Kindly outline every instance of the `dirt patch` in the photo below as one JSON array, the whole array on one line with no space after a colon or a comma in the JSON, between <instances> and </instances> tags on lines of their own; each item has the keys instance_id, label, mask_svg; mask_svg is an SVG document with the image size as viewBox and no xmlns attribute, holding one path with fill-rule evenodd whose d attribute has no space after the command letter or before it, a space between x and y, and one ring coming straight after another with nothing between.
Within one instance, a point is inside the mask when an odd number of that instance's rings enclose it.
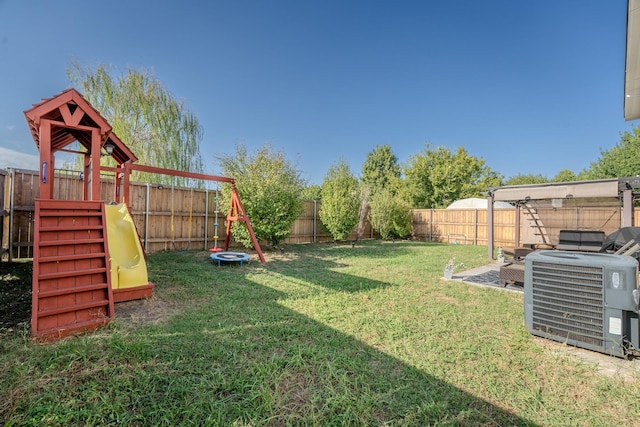
<instances>
[{"instance_id":1,"label":"dirt patch","mask_svg":"<svg viewBox=\"0 0 640 427\"><path fill-rule=\"evenodd\" d=\"M32 281L33 261L4 262L0 262L0 334L10 333L18 329L23 330L30 327L32 302ZM115 317L132 325L139 325L149 323L160 323L178 312L182 308L177 304L163 299L155 293L152 298L125 302L115 304ZM267 251L263 254L268 262L277 259L289 259L292 255L286 252L274 251ZM252 262L260 262L256 252L250 251Z\"/></svg>"},{"instance_id":2,"label":"dirt patch","mask_svg":"<svg viewBox=\"0 0 640 427\"><path fill-rule=\"evenodd\" d=\"M9 333L16 330L30 327L32 302L32 279L33 263L29 261L22 262L0 262L0 334ZM169 318L178 311L179 307L154 295L152 298L119 303L115 304L115 317L133 325L139 325L149 323L159 323Z\"/></svg>"},{"instance_id":3,"label":"dirt patch","mask_svg":"<svg viewBox=\"0 0 640 427\"><path fill-rule=\"evenodd\" d=\"M31 294L32 262L0 262L0 333L5 332L10 332L18 328L23 328L30 323L31 317Z\"/></svg>"},{"instance_id":4,"label":"dirt patch","mask_svg":"<svg viewBox=\"0 0 640 427\"><path fill-rule=\"evenodd\" d=\"M115 304L115 317L133 325L139 325L151 323L155 324L163 322L179 311L179 307L175 304L167 302L156 296L145 299L123 302Z\"/></svg>"},{"instance_id":5,"label":"dirt patch","mask_svg":"<svg viewBox=\"0 0 640 427\"><path fill-rule=\"evenodd\" d=\"M548 351L555 354L574 358L586 363L594 366L599 373L606 376L630 379L637 378L640 373L640 358L636 357L631 357L627 359L612 356L582 348L570 346L563 343L540 337L533 338L544 348Z\"/></svg>"}]
</instances>

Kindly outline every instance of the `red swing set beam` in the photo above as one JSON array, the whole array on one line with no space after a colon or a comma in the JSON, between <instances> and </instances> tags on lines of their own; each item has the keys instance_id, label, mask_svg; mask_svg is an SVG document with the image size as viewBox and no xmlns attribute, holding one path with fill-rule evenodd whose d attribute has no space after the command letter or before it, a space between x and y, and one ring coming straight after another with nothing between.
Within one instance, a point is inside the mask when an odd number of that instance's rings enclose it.
<instances>
[{"instance_id":1,"label":"red swing set beam","mask_svg":"<svg viewBox=\"0 0 640 427\"><path fill-rule=\"evenodd\" d=\"M239 221L244 223L247 228L252 242L261 262L263 265L266 261L251 225L250 220L244 209L233 178L176 170L144 165L138 165L127 162L115 168L111 167L101 166L100 169L104 171L110 171L116 173L115 200L119 203L123 201L130 206L130 176L132 171L136 171L181 177L202 180L227 183L231 185L231 203L229 212L227 217L225 247L225 251L228 251L231 237L231 225L232 221ZM120 191L119 178L123 178L122 192Z\"/></svg>"}]
</instances>

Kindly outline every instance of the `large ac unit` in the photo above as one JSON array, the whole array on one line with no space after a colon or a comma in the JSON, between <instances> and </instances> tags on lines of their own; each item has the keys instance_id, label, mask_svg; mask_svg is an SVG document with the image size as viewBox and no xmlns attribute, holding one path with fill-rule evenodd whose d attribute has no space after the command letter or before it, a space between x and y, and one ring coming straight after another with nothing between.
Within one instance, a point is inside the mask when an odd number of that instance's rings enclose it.
<instances>
[{"instance_id":1,"label":"large ac unit","mask_svg":"<svg viewBox=\"0 0 640 427\"><path fill-rule=\"evenodd\" d=\"M584 348L620 357L624 357L640 348L640 338L638 313L640 296L637 283L638 271L638 261L632 257L602 253L589 253L544 250L531 253L525 258L524 306L526 328L532 334Z\"/></svg>"}]
</instances>

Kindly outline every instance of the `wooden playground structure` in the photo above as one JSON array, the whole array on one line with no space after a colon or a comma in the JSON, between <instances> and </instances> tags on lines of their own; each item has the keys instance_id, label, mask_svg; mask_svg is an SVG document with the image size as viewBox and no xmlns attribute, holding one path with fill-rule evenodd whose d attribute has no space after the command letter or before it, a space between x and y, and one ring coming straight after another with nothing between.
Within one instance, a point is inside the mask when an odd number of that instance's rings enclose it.
<instances>
[{"instance_id":1,"label":"wooden playground structure","mask_svg":"<svg viewBox=\"0 0 640 427\"><path fill-rule=\"evenodd\" d=\"M265 260L241 201L233 178L180 171L136 164L137 157L117 136L108 122L74 89L68 89L35 105L24 113L40 155L39 178L40 197L35 201L35 217L32 290L32 336L56 339L77 331L96 328L110 321L114 316L114 302L151 297L154 285L148 281L144 260L145 256L127 206L130 196L130 176L132 171L138 171L225 183L231 185L231 203L226 225L225 251L229 249L232 221L239 221L245 224L261 262ZM54 182L55 154L58 150L84 156L83 200L54 200ZM108 206L100 198L100 171L113 172L116 181L114 199L118 206ZM110 157L115 160L116 167L101 166L101 157ZM67 147L77 141L81 149L73 151Z\"/></svg>"}]
</instances>

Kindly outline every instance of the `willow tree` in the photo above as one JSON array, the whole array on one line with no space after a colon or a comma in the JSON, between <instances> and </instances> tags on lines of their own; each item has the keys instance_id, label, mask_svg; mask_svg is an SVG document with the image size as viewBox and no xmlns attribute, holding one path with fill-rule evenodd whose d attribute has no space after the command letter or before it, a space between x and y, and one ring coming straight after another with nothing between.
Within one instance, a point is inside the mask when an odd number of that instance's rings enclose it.
<instances>
[{"instance_id":1,"label":"willow tree","mask_svg":"<svg viewBox=\"0 0 640 427\"><path fill-rule=\"evenodd\" d=\"M68 76L73 85L81 87L84 96L102 115L111 125L115 133L137 156L140 164L193 172L203 172L203 164L200 152L200 143L202 136L202 129L196 117L187 107L184 102L176 99L151 72L126 69L117 76L113 77L110 66L100 65L95 68L81 66L76 62L72 62L67 71ZM183 185L186 179L159 176L152 180L161 183ZM151 180L148 174L138 173L133 178L144 181Z\"/></svg>"}]
</instances>

